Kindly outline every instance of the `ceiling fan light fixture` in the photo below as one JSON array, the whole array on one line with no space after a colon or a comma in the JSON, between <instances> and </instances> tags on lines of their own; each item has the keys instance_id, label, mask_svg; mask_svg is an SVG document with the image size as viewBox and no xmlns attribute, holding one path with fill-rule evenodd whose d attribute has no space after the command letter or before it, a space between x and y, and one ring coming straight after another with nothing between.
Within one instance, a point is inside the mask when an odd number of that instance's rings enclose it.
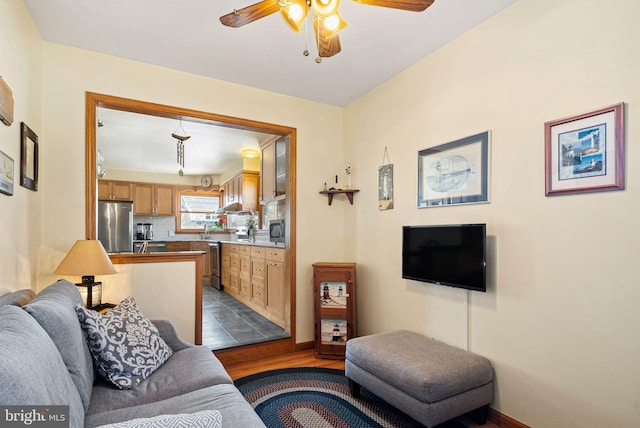
<instances>
[{"instance_id":1,"label":"ceiling fan light fixture","mask_svg":"<svg viewBox=\"0 0 640 428\"><path fill-rule=\"evenodd\" d=\"M337 11L336 13L328 17L322 19L322 24L326 31L325 35L329 38L335 35L346 27L348 24L340 15Z\"/></svg>"},{"instance_id":2,"label":"ceiling fan light fixture","mask_svg":"<svg viewBox=\"0 0 640 428\"><path fill-rule=\"evenodd\" d=\"M244 158L257 158L259 157L259 153L258 150L252 149L246 149L241 151L241 156Z\"/></svg>"},{"instance_id":3,"label":"ceiling fan light fixture","mask_svg":"<svg viewBox=\"0 0 640 428\"><path fill-rule=\"evenodd\" d=\"M295 32L299 32L302 25L306 18L308 14L308 6L306 0L289 0L287 5L281 8L280 11L283 18L290 28Z\"/></svg>"},{"instance_id":4,"label":"ceiling fan light fixture","mask_svg":"<svg viewBox=\"0 0 640 428\"><path fill-rule=\"evenodd\" d=\"M340 2L340 0L311 0L311 6L314 10L316 14L324 18L328 17L337 13Z\"/></svg>"}]
</instances>

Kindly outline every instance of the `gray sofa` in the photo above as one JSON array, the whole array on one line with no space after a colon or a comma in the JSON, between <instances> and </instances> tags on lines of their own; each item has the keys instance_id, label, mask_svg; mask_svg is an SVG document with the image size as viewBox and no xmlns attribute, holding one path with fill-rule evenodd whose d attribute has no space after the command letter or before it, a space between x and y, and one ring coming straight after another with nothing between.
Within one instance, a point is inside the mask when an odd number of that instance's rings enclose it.
<instances>
[{"instance_id":1,"label":"gray sofa","mask_svg":"<svg viewBox=\"0 0 640 428\"><path fill-rule=\"evenodd\" d=\"M0 297L0 405L69 405L70 427L92 427L123 422L138 418L150 418L162 415L192 414L210 410L218 410L222 418L222 426L255 428L264 426L261 420L239 392L220 362L209 349L188 344L179 339L172 324L167 321L153 321L161 336L173 351L173 355L145 380L132 389L118 389L96 374L85 336L74 308L81 303L81 297L75 286L68 281L62 280L49 286L37 295L27 289Z\"/></svg>"}]
</instances>

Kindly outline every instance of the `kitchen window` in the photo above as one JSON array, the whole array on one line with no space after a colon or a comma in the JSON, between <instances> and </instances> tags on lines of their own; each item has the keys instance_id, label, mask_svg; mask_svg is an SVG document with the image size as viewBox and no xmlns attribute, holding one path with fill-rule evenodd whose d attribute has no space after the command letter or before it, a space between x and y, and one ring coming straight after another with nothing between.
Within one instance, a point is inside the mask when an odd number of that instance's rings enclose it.
<instances>
[{"instance_id":1,"label":"kitchen window","mask_svg":"<svg viewBox=\"0 0 640 428\"><path fill-rule=\"evenodd\" d=\"M200 233L205 231L205 226L212 223L218 219L216 212L221 206L221 192L217 191L210 191L187 189L179 190L178 191L178 200L179 206L177 211L178 215L176 219L176 232L181 233Z\"/></svg>"}]
</instances>

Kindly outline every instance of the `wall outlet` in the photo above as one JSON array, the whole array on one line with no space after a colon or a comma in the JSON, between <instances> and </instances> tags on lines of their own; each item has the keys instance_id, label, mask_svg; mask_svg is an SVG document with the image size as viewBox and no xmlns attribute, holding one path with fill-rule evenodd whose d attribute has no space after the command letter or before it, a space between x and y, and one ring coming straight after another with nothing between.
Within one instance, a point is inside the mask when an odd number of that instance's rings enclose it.
<instances>
[{"instance_id":1,"label":"wall outlet","mask_svg":"<svg viewBox=\"0 0 640 428\"><path fill-rule=\"evenodd\" d=\"M168 236L172 237L175 236L175 232L173 231L168 231Z\"/></svg>"}]
</instances>

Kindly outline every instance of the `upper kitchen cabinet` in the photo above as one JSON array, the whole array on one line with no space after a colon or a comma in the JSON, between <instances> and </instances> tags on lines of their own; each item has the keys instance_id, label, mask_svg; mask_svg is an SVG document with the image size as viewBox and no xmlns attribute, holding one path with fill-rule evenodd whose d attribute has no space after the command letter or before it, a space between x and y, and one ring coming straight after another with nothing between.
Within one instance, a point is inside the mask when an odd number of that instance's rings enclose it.
<instances>
[{"instance_id":1,"label":"upper kitchen cabinet","mask_svg":"<svg viewBox=\"0 0 640 428\"><path fill-rule=\"evenodd\" d=\"M227 206L231 204L238 203L242 205L242 210L246 210L257 211L259 203L258 194L260 179L260 173L253 171L243 171L243 172L223 183L224 193L224 205Z\"/></svg>"},{"instance_id":2,"label":"upper kitchen cabinet","mask_svg":"<svg viewBox=\"0 0 640 428\"><path fill-rule=\"evenodd\" d=\"M163 185L147 183L136 183L134 187L134 215L161 216L171 216L175 215L175 186L169 185Z\"/></svg>"},{"instance_id":3,"label":"upper kitchen cabinet","mask_svg":"<svg viewBox=\"0 0 640 428\"><path fill-rule=\"evenodd\" d=\"M267 202L284 197L286 193L286 175L288 162L287 157L287 137L277 137L277 136L264 142L260 145L261 153L261 187L260 202Z\"/></svg>"},{"instance_id":4,"label":"upper kitchen cabinet","mask_svg":"<svg viewBox=\"0 0 640 428\"><path fill-rule=\"evenodd\" d=\"M108 200L129 201L133 201L133 184L129 182L108 180L98 180L98 200Z\"/></svg>"}]
</instances>

